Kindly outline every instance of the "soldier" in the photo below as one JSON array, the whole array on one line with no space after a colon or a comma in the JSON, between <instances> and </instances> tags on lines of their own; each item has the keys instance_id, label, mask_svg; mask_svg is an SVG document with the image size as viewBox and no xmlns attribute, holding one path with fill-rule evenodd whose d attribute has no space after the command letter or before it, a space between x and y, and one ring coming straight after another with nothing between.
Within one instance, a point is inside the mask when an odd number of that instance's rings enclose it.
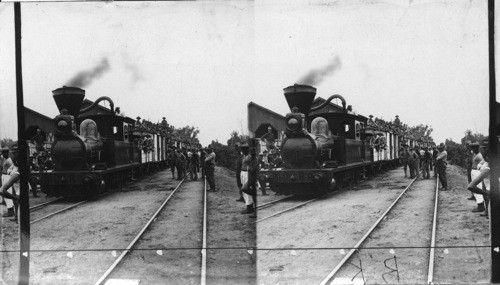
<instances>
[{"instance_id":1,"label":"soldier","mask_svg":"<svg viewBox=\"0 0 500 285\"><path fill-rule=\"evenodd\" d=\"M440 182L442 186L442 187L438 189L444 191L448 190L447 187L446 169L447 161L447 152L445 151L445 147L443 143L441 143L438 147L438 149L439 153L437 154L436 161L436 168L438 172Z\"/></svg>"},{"instance_id":2,"label":"soldier","mask_svg":"<svg viewBox=\"0 0 500 285\"><path fill-rule=\"evenodd\" d=\"M261 140L265 142L266 144L267 151L269 151L272 149L276 149L275 142L275 137L273 133L272 132L272 128L270 125L268 128L268 132L261 137Z\"/></svg>"},{"instance_id":3,"label":"soldier","mask_svg":"<svg viewBox=\"0 0 500 285\"><path fill-rule=\"evenodd\" d=\"M206 178L210 188L208 191L210 192L214 192L216 191L215 184L215 179L214 175L215 169L215 160L216 156L211 147L207 147L207 154L205 160L205 170Z\"/></svg>"},{"instance_id":4,"label":"soldier","mask_svg":"<svg viewBox=\"0 0 500 285\"><path fill-rule=\"evenodd\" d=\"M471 176L472 180L473 180L480 174L480 170L478 168L479 162L480 164L483 160L483 156L479 151L479 143L475 142L474 142L470 144L470 147L474 155L473 159L472 157ZM472 210L472 212L484 212L485 209L484 204L484 200L483 195L475 193L474 192L474 196L476 200L477 207Z\"/></svg>"}]
</instances>

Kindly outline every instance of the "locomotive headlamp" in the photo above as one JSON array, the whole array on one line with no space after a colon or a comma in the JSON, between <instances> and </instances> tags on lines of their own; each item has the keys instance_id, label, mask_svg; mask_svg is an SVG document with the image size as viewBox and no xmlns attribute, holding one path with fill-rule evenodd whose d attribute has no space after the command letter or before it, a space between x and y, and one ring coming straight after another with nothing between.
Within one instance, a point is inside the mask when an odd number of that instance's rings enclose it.
<instances>
[{"instance_id":1,"label":"locomotive headlamp","mask_svg":"<svg viewBox=\"0 0 500 285\"><path fill-rule=\"evenodd\" d=\"M296 131L299 130L300 126L299 120L297 118L293 117L292 117L288 119L287 124L287 128L292 131Z\"/></svg>"},{"instance_id":2,"label":"locomotive headlamp","mask_svg":"<svg viewBox=\"0 0 500 285\"><path fill-rule=\"evenodd\" d=\"M57 122L57 130L62 133L68 132L67 131L69 128L68 122L66 120L62 119Z\"/></svg>"}]
</instances>

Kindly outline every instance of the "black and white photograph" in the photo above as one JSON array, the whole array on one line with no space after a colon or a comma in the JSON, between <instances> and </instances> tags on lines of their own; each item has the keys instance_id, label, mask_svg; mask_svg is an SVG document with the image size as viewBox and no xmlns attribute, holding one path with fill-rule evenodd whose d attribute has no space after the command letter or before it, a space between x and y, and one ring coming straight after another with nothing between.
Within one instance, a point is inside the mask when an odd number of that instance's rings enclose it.
<instances>
[{"instance_id":1,"label":"black and white photograph","mask_svg":"<svg viewBox=\"0 0 500 285\"><path fill-rule=\"evenodd\" d=\"M492 140L492 118L499 117L495 89L493 21L496 14L493 0L377 0L239 1L28 1L0 3L0 144L2 173L0 191L0 284L463 284L500 282L500 268L499 195L496 180L497 139Z\"/></svg>"}]
</instances>

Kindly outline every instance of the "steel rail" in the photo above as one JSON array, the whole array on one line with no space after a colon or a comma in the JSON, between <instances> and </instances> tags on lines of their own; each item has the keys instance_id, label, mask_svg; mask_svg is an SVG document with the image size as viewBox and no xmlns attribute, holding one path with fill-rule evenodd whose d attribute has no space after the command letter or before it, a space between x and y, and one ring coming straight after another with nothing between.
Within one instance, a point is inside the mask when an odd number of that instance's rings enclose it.
<instances>
[{"instance_id":1,"label":"steel rail","mask_svg":"<svg viewBox=\"0 0 500 285\"><path fill-rule=\"evenodd\" d=\"M258 220L255 222L259 222L270 218L281 214L292 210L297 208L314 201L318 200L321 197L318 197L300 204L287 209L281 211L273 214L271 215Z\"/></svg>"},{"instance_id":2,"label":"steel rail","mask_svg":"<svg viewBox=\"0 0 500 285\"><path fill-rule=\"evenodd\" d=\"M365 234L358 242L346 255L340 262L324 279L319 285L326 285L335 275L351 257L359 248L361 245L372 232L385 217L388 213L406 192L416 180L420 176L416 176L405 189L387 209Z\"/></svg>"},{"instance_id":3,"label":"steel rail","mask_svg":"<svg viewBox=\"0 0 500 285\"><path fill-rule=\"evenodd\" d=\"M55 212L47 215L35 220L31 221L30 224L33 224L40 221L58 214L60 213L68 210L78 206L88 201L89 200L86 200L79 202L70 206Z\"/></svg>"},{"instance_id":4,"label":"steel rail","mask_svg":"<svg viewBox=\"0 0 500 285\"><path fill-rule=\"evenodd\" d=\"M30 210L30 212L35 211L44 207L47 205L51 204L64 199L63 197L59 197L61 198L57 198L53 200L43 203L35 205L29 208Z\"/></svg>"},{"instance_id":5,"label":"steel rail","mask_svg":"<svg viewBox=\"0 0 500 285\"><path fill-rule=\"evenodd\" d=\"M435 252L435 243L436 235L437 217L438 209L439 193L438 189L439 183L439 176L438 174L436 181L435 195L434 212L433 219L432 232L431 239L430 254L428 270L428 274L427 283L432 285L433 281L434 268Z\"/></svg>"},{"instance_id":6,"label":"steel rail","mask_svg":"<svg viewBox=\"0 0 500 285\"><path fill-rule=\"evenodd\" d=\"M177 186L170 194L146 224L139 233L132 241L122 253L101 277L96 281L95 285L102 284L111 273L121 261L131 250L131 249L139 239L144 233L160 212L165 206L172 196L178 189L188 176L186 175Z\"/></svg>"},{"instance_id":7,"label":"steel rail","mask_svg":"<svg viewBox=\"0 0 500 285\"><path fill-rule=\"evenodd\" d=\"M202 249L201 253L202 257L201 268L201 282L200 280L201 285L206 285L206 250L207 244L206 240L207 234L207 186L206 178L205 176L204 183L204 193L203 224L203 232Z\"/></svg>"},{"instance_id":8,"label":"steel rail","mask_svg":"<svg viewBox=\"0 0 500 285\"><path fill-rule=\"evenodd\" d=\"M277 200L271 201L258 206L257 209L261 209L266 208L274 204L287 199L289 199L293 196L288 196Z\"/></svg>"}]
</instances>

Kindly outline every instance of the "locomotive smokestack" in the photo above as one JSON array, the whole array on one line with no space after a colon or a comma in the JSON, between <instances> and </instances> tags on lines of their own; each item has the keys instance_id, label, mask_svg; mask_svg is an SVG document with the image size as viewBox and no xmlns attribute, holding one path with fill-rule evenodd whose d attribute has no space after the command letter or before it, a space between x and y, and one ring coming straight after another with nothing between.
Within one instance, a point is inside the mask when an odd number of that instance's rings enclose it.
<instances>
[{"instance_id":1,"label":"locomotive smokestack","mask_svg":"<svg viewBox=\"0 0 500 285\"><path fill-rule=\"evenodd\" d=\"M308 85L301 85L295 84L295 85L284 88L284 94L288 104L290 108L297 107L301 113L306 115L310 112L311 106L313 102L316 95L316 88Z\"/></svg>"},{"instance_id":2,"label":"locomotive smokestack","mask_svg":"<svg viewBox=\"0 0 500 285\"><path fill-rule=\"evenodd\" d=\"M64 109L68 110L69 114L77 118L80 110L81 105L85 96L85 90L75 87L68 87L64 86L61 88L59 88L52 91L54 99L59 110L60 111Z\"/></svg>"}]
</instances>

